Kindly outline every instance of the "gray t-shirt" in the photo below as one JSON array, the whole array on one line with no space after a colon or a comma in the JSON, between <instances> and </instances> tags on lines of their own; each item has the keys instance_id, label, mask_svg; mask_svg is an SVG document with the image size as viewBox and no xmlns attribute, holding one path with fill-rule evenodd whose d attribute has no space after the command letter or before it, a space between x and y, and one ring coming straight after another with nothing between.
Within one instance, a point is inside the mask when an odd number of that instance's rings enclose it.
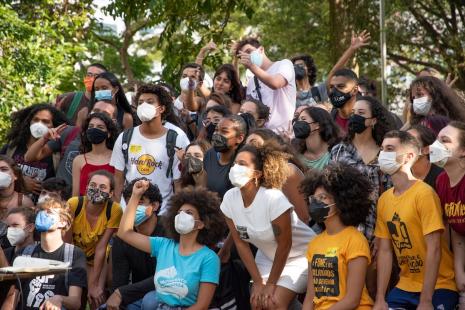
<instances>
[{"instance_id":1,"label":"gray t-shirt","mask_svg":"<svg viewBox=\"0 0 465 310\"><path fill-rule=\"evenodd\" d=\"M328 99L327 89L326 85L326 81L323 82L312 87L309 90L305 91L299 91L297 92L296 103L296 107L298 107L304 105L310 105L310 106L327 101ZM312 89L313 87L313 91L312 93ZM314 95L317 94L316 96Z\"/></svg>"},{"instance_id":2,"label":"gray t-shirt","mask_svg":"<svg viewBox=\"0 0 465 310\"><path fill-rule=\"evenodd\" d=\"M50 140L47 144L53 153L58 152L62 153L61 160L60 160L56 174L56 177L63 179L70 186L72 186L72 164L75 157L80 154L79 149L81 141L80 138L80 131L74 126L69 126L61 133L59 140Z\"/></svg>"}]
</instances>

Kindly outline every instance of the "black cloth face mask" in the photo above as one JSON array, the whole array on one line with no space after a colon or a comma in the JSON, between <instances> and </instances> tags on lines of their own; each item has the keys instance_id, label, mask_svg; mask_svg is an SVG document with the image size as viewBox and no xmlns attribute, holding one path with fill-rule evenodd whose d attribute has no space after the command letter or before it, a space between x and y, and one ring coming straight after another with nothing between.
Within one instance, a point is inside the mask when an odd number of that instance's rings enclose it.
<instances>
[{"instance_id":1,"label":"black cloth face mask","mask_svg":"<svg viewBox=\"0 0 465 310\"><path fill-rule=\"evenodd\" d=\"M367 127L365 124L365 120L371 118L366 118L362 116L357 114L354 114L350 116L349 121L349 131L355 133L359 134L363 132L364 132Z\"/></svg>"},{"instance_id":2,"label":"black cloth face mask","mask_svg":"<svg viewBox=\"0 0 465 310\"><path fill-rule=\"evenodd\" d=\"M344 106L352 97L352 95L350 92L346 93L340 91L336 88L332 88L334 89L329 93L329 98L331 102L332 105L336 108L340 108Z\"/></svg>"},{"instance_id":3,"label":"black cloth face mask","mask_svg":"<svg viewBox=\"0 0 465 310\"><path fill-rule=\"evenodd\" d=\"M305 68L300 65L294 65L295 76L296 80L303 80L305 77Z\"/></svg>"},{"instance_id":4,"label":"black cloth face mask","mask_svg":"<svg viewBox=\"0 0 465 310\"><path fill-rule=\"evenodd\" d=\"M203 167L203 161L200 159L189 155L185 157L183 165L186 167L189 174L196 174L202 171Z\"/></svg>"},{"instance_id":5,"label":"black cloth face mask","mask_svg":"<svg viewBox=\"0 0 465 310\"><path fill-rule=\"evenodd\" d=\"M310 135L311 131L310 124L305 121L299 120L300 121L296 121L293 125L293 129L295 137L299 139L305 139Z\"/></svg>"},{"instance_id":6,"label":"black cloth face mask","mask_svg":"<svg viewBox=\"0 0 465 310\"><path fill-rule=\"evenodd\" d=\"M216 152L224 153L228 151L230 149L228 145L228 141L227 138L218 133L214 133L212 137L212 143L213 147Z\"/></svg>"},{"instance_id":7,"label":"black cloth face mask","mask_svg":"<svg viewBox=\"0 0 465 310\"><path fill-rule=\"evenodd\" d=\"M87 128L86 134L87 138L91 144L99 144L106 140L108 137L108 133L104 131L97 128L89 128L88 130Z\"/></svg>"},{"instance_id":8,"label":"black cloth face mask","mask_svg":"<svg viewBox=\"0 0 465 310\"><path fill-rule=\"evenodd\" d=\"M309 198L309 204L310 202L309 209L309 214L312 219L316 222L319 223L323 223L328 217L330 209L330 206L334 204L330 205L318 200Z\"/></svg>"}]
</instances>

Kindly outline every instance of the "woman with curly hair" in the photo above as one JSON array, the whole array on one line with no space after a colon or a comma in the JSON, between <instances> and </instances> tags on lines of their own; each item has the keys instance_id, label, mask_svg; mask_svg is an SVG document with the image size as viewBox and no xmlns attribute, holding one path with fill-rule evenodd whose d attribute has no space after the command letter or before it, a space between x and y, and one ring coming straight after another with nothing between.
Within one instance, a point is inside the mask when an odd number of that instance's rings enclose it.
<instances>
[{"instance_id":1,"label":"woman with curly hair","mask_svg":"<svg viewBox=\"0 0 465 310\"><path fill-rule=\"evenodd\" d=\"M445 127L450 120L464 121L465 117L465 105L457 94L443 81L433 76L422 76L414 80L410 86L409 95L410 103L410 124L413 125L421 124L433 130L437 135L441 129Z\"/></svg>"},{"instance_id":2,"label":"woman with curly hair","mask_svg":"<svg viewBox=\"0 0 465 310\"><path fill-rule=\"evenodd\" d=\"M309 107L301 111L296 122L293 125L294 135L300 141L296 141L298 144L298 150L301 155L300 158L307 168L321 170L329 163L330 157L330 149L339 141L340 129L331 116L326 110L316 107Z\"/></svg>"},{"instance_id":3,"label":"woman with curly hair","mask_svg":"<svg viewBox=\"0 0 465 310\"><path fill-rule=\"evenodd\" d=\"M29 162L25 160L25 154L31 145L47 133L49 129L58 127L63 124L68 124L66 117L61 111L48 104L36 104L13 113L11 117L12 123L11 128L6 135L7 144L0 150L0 154L4 154L13 159L20 168L24 177L25 185L25 191L31 193L38 195L41 190L41 182L46 179L54 176L61 156L58 152L46 157L39 161Z\"/></svg>"},{"instance_id":4,"label":"woman with curly hair","mask_svg":"<svg viewBox=\"0 0 465 310\"><path fill-rule=\"evenodd\" d=\"M246 145L239 150L229 174L230 181L235 187L226 193L221 206L221 210L225 216L229 230L240 257L252 278L253 283L250 301L253 309L288 309L296 294L305 292L307 273L307 262L304 255L307 243L314 237L315 233L297 217L292 205L280 190L286 181L289 174L288 160L290 156L278 144L269 142L263 148L257 148L252 145ZM255 259L248 243L252 244L258 248Z\"/></svg>"},{"instance_id":5,"label":"woman with curly hair","mask_svg":"<svg viewBox=\"0 0 465 310\"><path fill-rule=\"evenodd\" d=\"M154 279L157 296L159 303L157 310L182 309L189 307L197 309L207 309L210 304L219 281L220 263L218 256L208 247L215 246L223 237L225 230L224 220L219 209L220 200L217 195L202 188L188 187L176 193L170 198L169 205L165 220L167 238L159 237L151 237L135 232L133 228L136 211L140 199L149 186L149 181L142 180L135 182L132 194L121 220L117 236L129 244L156 257L157 261Z\"/></svg>"},{"instance_id":6,"label":"woman with curly hair","mask_svg":"<svg viewBox=\"0 0 465 310\"><path fill-rule=\"evenodd\" d=\"M353 167L338 163L328 165L323 171L311 171L301 185L301 189L309 203L309 210L312 217L315 221L325 224L325 230L310 242L307 250L308 268L309 273L306 298L302 309L306 310L315 309L371 309L373 304L365 285L365 277L371 257L368 243L365 237L355 227L364 222L369 212L371 203L370 196L370 186L366 177Z\"/></svg>"},{"instance_id":7,"label":"woman with curly hair","mask_svg":"<svg viewBox=\"0 0 465 310\"><path fill-rule=\"evenodd\" d=\"M89 176L93 172L99 170L105 170L113 174L115 170L109 164L114 144L118 136L118 131L116 126L110 118L105 113L92 113L86 120L81 132L81 138L80 155L76 156L73 161L72 172L73 181L72 192L72 196L84 196L86 192L86 188Z\"/></svg>"},{"instance_id":8,"label":"woman with curly hair","mask_svg":"<svg viewBox=\"0 0 465 310\"><path fill-rule=\"evenodd\" d=\"M372 207L365 223L360 228L371 244L374 237L374 229L376 221L376 203L378 198L387 186L387 180L383 175L379 167L378 160L378 156L384 135L393 128L392 119L387 111L379 102L376 98L363 96L358 98L353 107L353 113L349 120L348 135L344 141L334 146L331 150L331 161L340 162L356 168L369 179L373 189L372 196Z\"/></svg>"}]
</instances>

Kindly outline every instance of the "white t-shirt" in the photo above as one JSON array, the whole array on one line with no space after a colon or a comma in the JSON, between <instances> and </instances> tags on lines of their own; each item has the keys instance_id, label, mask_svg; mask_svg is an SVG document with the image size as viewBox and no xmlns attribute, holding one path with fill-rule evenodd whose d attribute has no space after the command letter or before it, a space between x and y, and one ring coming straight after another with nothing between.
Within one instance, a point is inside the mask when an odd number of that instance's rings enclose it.
<instances>
[{"instance_id":1,"label":"white t-shirt","mask_svg":"<svg viewBox=\"0 0 465 310\"><path fill-rule=\"evenodd\" d=\"M136 178L145 177L158 186L161 194L163 198L163 202L161 212L163 213L168 200L173 191L172 181L180 178L181 173L179 169L179 160L175 154L172 170L173 172L173 177L167 178L166 175L169 162L169 157L167 153L166 142L166 134L161 137L154 139L149 139L141 135L140 130L140 126L134 127L134 130L128 148L128 163L125 163L122 147L122 139L123 133L120 134L115 143L110 161L110 165L123 172L126 165L127 171L125 178L128 183ZM176 141L176 146L182 148L187 146L178 135Z\"/></svg>"},{"instance_id":2,"label":"white t-shirt","mask_svg":"<svg viewBox=\"0 0 465 310\"><path fill-rule=\"evenodd\" d=\"M235 187L226 192L220 207L225 216L232 220L242 240L251 243L267 256L269 260L274 260L277 244L272 227L272 221L277 218L289 209L293 209L292 205L280 190L260 187L251 205L247 208L244 207L243 200L239 188ZM292 241L292 247L289 254L289 258L305 255L308 243L316 234L298 218L294 210L292 210L291 215Z\"/></svg>"},{"instance_id":3,"label":"white t-shirt","mask_svg":"<svg viewBox=\"0 0 465 310\"><path fill-rule=\"evenodd\" d=\"M177 143L180 143L180 145L186 145L186 146L190 144L190 141L186 133L179 127L167 121L162 125L166 128L169 129L171 129L177 132L178 136L177 139Z\"/></svg>"},{"instance_id":4,"label":"white t-shirt","mask_svg":"<svg viewBox=\"0 0 465 310\"><path fill-rule=\"evenodd\" d=\"M287 85L282 88L274 90L265 85L262 81L258 80L263 103L269 107L270 107L270 117L269 121L266 125L266 127L272 130L281 129L287 129L289 126L289 122L292 120L294 112L296 108L296 91L294 66L290 60L286 59L280 61L274 62L266 72L271 75L281 74L287 81ZM254 77L248 80L247 89L247 94L258 100L259 99L254 82Z\"/></svg>"}]
</instances>

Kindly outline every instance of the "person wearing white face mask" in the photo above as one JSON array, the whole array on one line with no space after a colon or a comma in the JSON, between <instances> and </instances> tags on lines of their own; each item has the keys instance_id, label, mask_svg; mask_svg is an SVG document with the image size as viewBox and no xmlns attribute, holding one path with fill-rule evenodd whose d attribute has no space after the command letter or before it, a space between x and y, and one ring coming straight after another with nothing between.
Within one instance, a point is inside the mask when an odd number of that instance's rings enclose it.
<instances>
[{"instance_id":1,"label":"person wearing white face mask","mask_svg":"<svg viewBox=\"0 0 465 310\"><path fill-rule=\"evenodd\" d=\"M423 309L455 309L458 300L458 296L454 278L453 261L452 255L443 236L444 228L439 198L431 187L413 176L411 169L418 157L420 148L416 139L408 133L403 131L391 131L386 134L378 160L381 170L392 177L393 187L382 194L377 204L377 219L375 235L379 240L379 245L377 261L377 289L375 305L373 309L408 309L412 308ZM392 257L394 251L400 270L400 279L395 288L390 291L385 301L386 292L392 268Z\"/></svg>"},{"instance_id":2,"label":"person wearing white face mask","mask_svg":"<svg viewBox=\"0 0 465 310\"><path fill-rule=\"evenodd\" d=\"M290 60L286 59L273 62L266 56L264 48L256 38L244 38L236 44L236 54L239 58L239 62L247 69L253 73L254 77L248 81L247 90L247 95L259 100L270 108L270 117L266 127L273 130L283 129L287 129L293 117L293 114L296 107L296 90L294 66Z\"/></svg>"},{"instance_id":3,"label":"person wearing white face mask","mask_svg":"<svg viewBox=\"0 0 465 310\"><path fill-rule=\"evenodd\" d=\"M52 106L48 104L36 104L13 113L11 117L12 121L11 127L6 136L7 144L0 150L0 154L4 154L12 158L21 169L25 183L25 192L35 194L35 200L41 189L41 182L46 179L55 175L61 155L57 153L44 158L39 161L30 161L26 160L25 155L30 146L46 134L50 128L57 127L62 124L68 124L68 121L63 113Z\"/></svg>"},{"instance_id":4,"label":"person wearing white face mask","mask_svg":"<svg viewBox=\"0 0 465 310\"><path fill-rule=\"evenodd\" d=\"M287 178L289 171L287 160L290 156L276 143L270 141L261 148L250 145L246 145L239 150L229 174L230 181L235 187L226 192L221 205L221 210L225 216L229 230L240 257L252 278L251 304L253 309L287 309L294 300L295 295L306 291L308 263L305 256L308 242L315 236L314 232L299 219L292 206L280 190ZM252 243L258 250L255 259L248 243ZM220 256L229 249L224 247L220 252Z\"/></svg>"},{"instance_id":5,"label":"person wearing white face mask","mask_svg":"<svg viewBox=\"0 0 465 310\"><path fill-rule=\"evenodd\" d=\"M188 139L179 134L177 130L165 127L162 122L173 114L173 104L170 96L163 86L148 84L139 87L135 98L138 103L137 115L143 124L121 133L115 143L110 163L115 169L115 200L119 202L125 181L130 182L135 178L144 177L148 179L153 183L158 185L164 201L161 211L163 214L165 202L174 191L175 187L179 186L181 174L179 168L179 160L175 154L176 149L185 148L189 143Z\"/></svg>"},{"instance_id":6,"label":"person wearing white face mask","mask_svg":"<svg viewBox=\"0 0 465 310\"><path fill-rule=\"evenodd\" d=\"M440 131L437 140L430 147L430 161L443 167L444 171L439 175L436 181L436 190L440 198L444 213L450 228L451 238L454 255L455 271L457 287L460 293L459 309L465 309L465 122L452 122Z\"/></svg>"},{"instance_id":7,"label":"person wearing white face mask","mask_svg":"<svg viewBox=\"0 0 465 310\"><path fill-rule=\"evenodd\" d=\"M156 269L154 279L158 302L158 310L180 309L191 307L195 309L208 309L219 280L220 264L218 256L208 248L216 245L223 237L225 230L224 220L219 209L220 202L217 196L213 193L201 188L188 187L173 195L169 202L170 207L166 216L166 233L171 238L155 237L150 237L134 231L134 222L140 200L149 186L149 180L139 180L134 185L132 193L122 217L117 235L124 241L140 250L150 254L157 259Z\"/></svg>"}]
</instances>

